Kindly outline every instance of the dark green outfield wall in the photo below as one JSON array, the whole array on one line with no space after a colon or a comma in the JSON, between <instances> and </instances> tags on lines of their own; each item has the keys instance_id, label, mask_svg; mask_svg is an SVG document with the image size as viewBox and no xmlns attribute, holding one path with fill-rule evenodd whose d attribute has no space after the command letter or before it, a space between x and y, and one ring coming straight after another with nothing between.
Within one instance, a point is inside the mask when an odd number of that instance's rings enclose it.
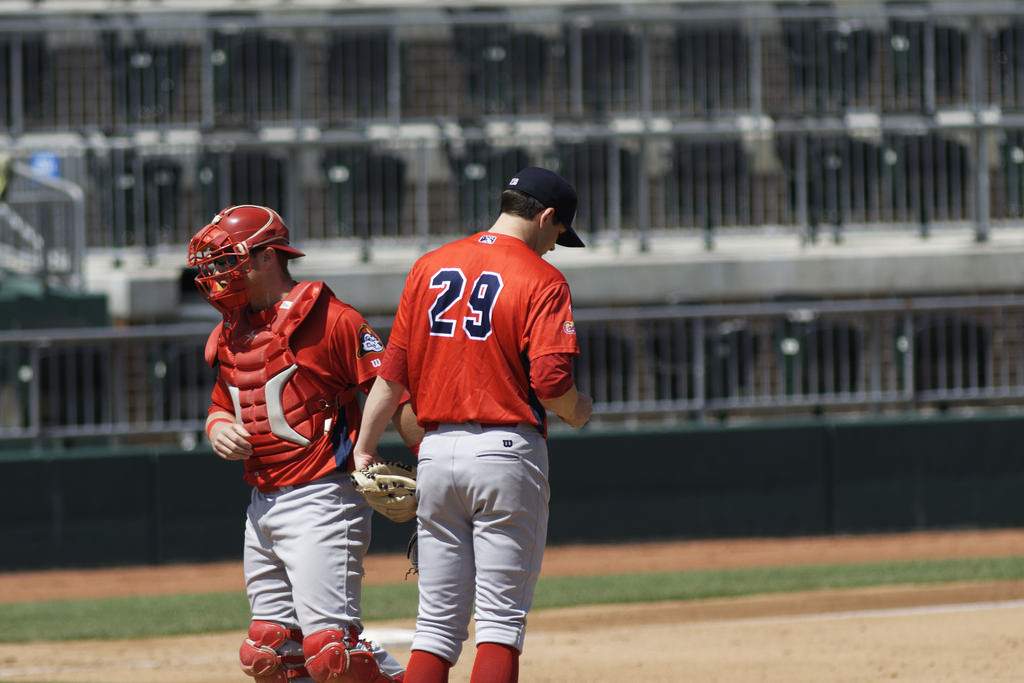
<instances>
[{"instance_id":1,"label":"dark green outfield wall","mask_svg":"<svg viewBox=\"0 0 1024 683\"><path fill-rule=\"evenodd\" d=\"M619 433L585 433L551 439L551 543L640 539L847 533L951 527L1024 525L1024 460L1018 440L1024 428L1023 417L992 415L972 418L900 419L847 422L816 421L736 427L697 427L680 430ZM142 450L117 453L80 451L61 455L0 452L0 467L6 486L0 500L0 532L4 539L0 569L239 558L247 492L236 465L219 461L208 453ZM403 550L413 525L396 525L377 519L374 528L375 549ZM400 447L382 453L387 458L406 458Z\"/></svg>"}]
</instances>

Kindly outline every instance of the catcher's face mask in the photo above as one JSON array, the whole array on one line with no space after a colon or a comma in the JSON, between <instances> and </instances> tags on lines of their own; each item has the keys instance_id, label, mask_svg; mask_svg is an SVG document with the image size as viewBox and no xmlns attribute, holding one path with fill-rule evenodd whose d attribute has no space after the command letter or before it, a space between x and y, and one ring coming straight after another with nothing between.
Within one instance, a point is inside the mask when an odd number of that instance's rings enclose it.
<instances>
[{"instance_id":1,"label":"catcher's face mask","mask_svg":"<svg viewBox=\"0 0 1024 683\"><path fill-rule=\"evenodd\" d=\"M226 315L250 303L245 278L252 269L251 254L260 248L270 246L290 259L304 254L289 244L289 231L280 216L270 208L256 205L238 205L225 208L191 239L189 246L188 264L197 269L196 285L207 300Z\"/></svg>"},{"instance_id":2,"label":"catcher's face mask","mask_svg":"<svg viewBox=\"0 0 1024 683\"><path fill-rule=\"evenodd\" d=\"M229 313L248 304L249 300L246 284L246 275L251 269L251 261L248 247L243 243L236 243L227 232L215 224L210 224L194 236L189 245L188 264L198 270L195 280L198 289L209 302L223 313Z\"/></svg>"}]
</instances>

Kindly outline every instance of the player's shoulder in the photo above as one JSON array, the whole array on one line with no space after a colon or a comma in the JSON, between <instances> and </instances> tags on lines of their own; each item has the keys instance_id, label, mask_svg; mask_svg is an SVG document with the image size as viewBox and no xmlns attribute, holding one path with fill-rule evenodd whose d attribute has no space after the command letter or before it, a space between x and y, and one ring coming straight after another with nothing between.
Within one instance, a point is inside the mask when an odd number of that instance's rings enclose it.
<instances>
[{"instance_id":1,"label":"player's shoulder","mask_svg":"<svg viewBox=\"0 0 1024 683\"><path fill-rule=\"evenodd\" d=\"M327 290L328 296L325 297L327 309L326 322L333 338L345 347L354 347L361 350L359 356L372 352L380 352L384 350L383 340L366 319L355 307L340 299L331 291Z\"/></svg>"},{"instance_id":2,"label":"player's shoulder","mask_svg":"<svg viewBox=\"0 0 1024 683\"><path fill-rule=\"evenodd\" d=\"M447 257L453 253L462 253L468 251L473 243L475 235L471 235L452 240L426 252L416 262L416 264L428 264Z\"/></svg>"},{"instance_id":3,"label":"player's shoulder","mask_svg":"<svg viewBox=\"0 0 1024 683\"><path fill-rule=\"evenodd\" d=\"M567 284L567 281L563 273L553 264L539 255L533 253L532 267L534 268L539 280L541 280L545 286L553 284Z\"/></svg>"},{"instance_id":4,"label":"player's shoulder","mask_svg":"<svg viewBox=\"0 0 1024 683\"><path fill-rule=\"evenodd\" d=\"M299 286L314 286L307 289L308 295L315 295L315 300L303 314L302 321L295 332L300 330L303 337L307 339L336 338L347 338L352 336L351 331L365 323L363 317L353 306L342 300L323 282L300 282Z\"/></svg>"},{"instance_id":5,"label":"player's shoulder","mask_svg":"<svg viewBox=\"0 0 1024 683\"><path fill-rule=\"evenodd\" d=\"M446 268L456 266L472 254L469 248L471 237L460 238L441 245L425 253L416 260L410 270L410 275L423 275L425 271L429 274L440 268Z\"/></svg>"},{"instance_id":6,"label":"player's shoulder","mask_svg":"<svg viewBox=\"0 0 1024 683\"><path fill-rule=\"evenodd\" d=\"M425 269L457 263L453 259L467 259L478 258L486 261L491 250L503 253L503 263L512 263L517 270L525 270L530 273L533 279L565 282L564 275L553 265L536 253L522 241L509 235L483 231L447 243L425 254L417 260L414 268Z\"/></svg>"},{"instance_id":7,"label":"player's shoulder","mask_svg":"<svg viewBox=\"0 0 1024 683\"><path fill-rule=\"evenodd\" d=\"M537 291L541 291L556 285L567 285L567 281L564 275L557 267L525 245L520 243L511 250L514 255L514 267L516 272L527 277L519 278L527 288Z\"/></svg>"},{"instance_id":8,"label":"player's shoulder","mask_svg":"<svg viewBox=\"0 0 1024 683\"><path fill-rule=\"evenodd\" d=\"M346 302L339 297L325 285L325 289L324 304L326 308L326 316L328 321L332 324L342 321L348 321L354 323L360 323L364 322L364 316L352 305Z\"/></svg>"}]
</instances>

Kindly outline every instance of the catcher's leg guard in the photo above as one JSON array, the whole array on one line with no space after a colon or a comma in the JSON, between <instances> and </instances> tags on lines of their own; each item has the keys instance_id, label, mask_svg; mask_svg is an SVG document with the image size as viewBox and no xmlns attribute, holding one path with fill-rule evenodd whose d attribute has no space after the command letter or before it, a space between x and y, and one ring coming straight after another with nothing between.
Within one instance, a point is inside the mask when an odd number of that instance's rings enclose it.
<instances>
[{"instance_id":1,"label":"catcher's leg guard","mask_svg":"<svg viewBox=\"0 0 1024 683\"><path fill-rule=\"evenodd\" d=\"M376 653L372 644L366 641L360 640L357 645L349 650L349 672L341 679L347 683L402 683L405 672L389 675L382 669L381 664L376 655L381 654L388 656L376 645Z\"/></svg>"},{"instance_id":2,"label":"catcher's leg guard","mask_svg":"<svg viewBox=\"0 0 1024 683\"><path fill-rule=\"evenodd\" d=\"M349 635L344 629L324 629L307 636L303 642L303 650L306 656L305 665L310 677L317 683L402 683L402 673L390 676L382 670L377 660L372 646L354 635Z\"/></svg>"},{"instance_id":3,"label":"catcher's leg guard","mask_svg":"<svg viewBox=\"0 0 1024 683\"><path fill-rule=\"evenodd\" d=\"M239 652L241 668L245 674L256 679L256 683L286 683L291 679L306 676L303 653L301 648L302 634L298 629L290 629L280 624L266 621L253 621L250 625L247 638L243 642Z\"/></svg>"},{"instance_id":4,"label":"catcher's leg guard","mask_svg":"<svg viewBox=\"0 0 1024 683\"><path fill-rule=\"evenodd\" d=\"M310 677L317 683L334 683L343 681L342 677L349 669L349 656L348 649L352 642L344 629L323 629L306 637L303 641L303 652L306 658L305 665Z\"/></svg>"}]
</instances>

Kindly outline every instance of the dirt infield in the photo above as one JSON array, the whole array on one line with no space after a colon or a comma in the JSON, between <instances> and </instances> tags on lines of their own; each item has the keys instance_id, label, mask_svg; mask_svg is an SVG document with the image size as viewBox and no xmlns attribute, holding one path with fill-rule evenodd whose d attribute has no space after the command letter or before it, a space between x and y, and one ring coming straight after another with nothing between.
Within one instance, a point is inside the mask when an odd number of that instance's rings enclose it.
<instances>
[{"instance_id":1,"label":"dirt infield","mask_svg":"<svg viewBox=\"0 0 1024 683\"><path fill-rule=\"evenodd\" d=\"M907 587L887 587L667 603L596 606L540 611L532 614L521 670L522 681L714 681L1019 680L1024 643L1024 581L1008 581ZM1024 530L836 538L721 541L551 549L545 561L545 575L562 575L808 564L835 564L876 561L1024 555ZM250 680L238 673L234 659L240 633L126 641L0 645L0 681L221 682ZM6 601L34 590L35 599L171 592L238 589L240 584L238 564L0 575L0 598ZM367 564L368 576L375 584L404 573L404 558L378 557ZM471 645L452 674L452 682L469 681ZM371 629L412 629L412 619L370 624ZM397 646L392 651L404 662L409 652Z\"/></svg>"},{"instance_id":2,"label":"dirt infield","mask_svg":"<svg viewBox=\"0 0 1024 683\"><path fill-rule=\"evenodd\" d=\"M723 681L744 683L758 681L966 681L1019 680L1024 638L1019 627L1024 621L1024 581L907 588L879 588L801 593L732 599L579 608L539 611L532 615L521 667L520 681L562 683L577 681L633 682ZM236 670L235 656L240 634L231 633L130 641L0 645L0 680L21 682L190 683L243 683L248 679ZM472 662L470 647L453 671L452 683L467 683ZM374 628L412 628L411 619L373 624ZM408 649L390 647L400 661L407 661Z\"/></svg>"}]
</instances>

